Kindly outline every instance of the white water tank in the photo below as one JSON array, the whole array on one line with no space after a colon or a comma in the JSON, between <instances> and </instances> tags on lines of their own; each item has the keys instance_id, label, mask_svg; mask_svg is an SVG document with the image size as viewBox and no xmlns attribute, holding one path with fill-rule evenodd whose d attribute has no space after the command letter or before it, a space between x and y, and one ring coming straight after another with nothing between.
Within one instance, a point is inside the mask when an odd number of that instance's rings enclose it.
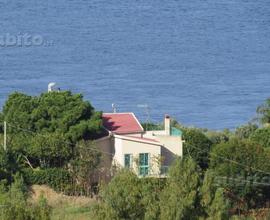
<instances>
[{"instance_id":1,"label":"white water tank","mask_svg":"<svg viewBox=\"0 0 270 220\"><path fill-rule=\"evenodd\" d=\"M56 83L54 82L52 82L48 84L48 92L56 91L57 90L56 85Z\"/></svg>"}]
</instances>

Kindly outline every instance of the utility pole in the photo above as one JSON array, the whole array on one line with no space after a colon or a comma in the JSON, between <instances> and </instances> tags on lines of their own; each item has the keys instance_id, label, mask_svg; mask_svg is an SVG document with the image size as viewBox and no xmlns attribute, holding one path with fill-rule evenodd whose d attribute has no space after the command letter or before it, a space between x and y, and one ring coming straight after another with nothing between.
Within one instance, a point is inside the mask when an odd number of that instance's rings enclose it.
<instances>
[{"instance_id":1,"label":"utility pole","mask_svg":"<svg viewBox=\"0 0 270 220\"><path fill-rule=\"evenodd\" d=\"M4 122L4 145L3 146L5 151L6 151L7 145L7 124L5 120Z\"/></svg>"}]
</instances>

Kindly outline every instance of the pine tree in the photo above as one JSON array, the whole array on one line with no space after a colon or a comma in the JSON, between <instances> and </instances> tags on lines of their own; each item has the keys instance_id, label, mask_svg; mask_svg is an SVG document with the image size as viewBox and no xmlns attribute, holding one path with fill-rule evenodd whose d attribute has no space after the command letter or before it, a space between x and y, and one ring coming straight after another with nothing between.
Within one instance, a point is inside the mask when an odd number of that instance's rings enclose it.
<instances>
[{"instance_id":1,"label":"pine tree","mask_svg":"<svg viewBox=\"0 0 270 220\"><path fill-rule=\"evenodd\" d=\"M169 172L169 176L168 183L165 187L161 195L160 210L161 208L161 219L175 220L186 219L196 219L200 214L199 194L200 178L200 170L196 164L191 158L181 159L179 157L171 168Z\"/></svg>"},{"instance_id":2,"label":"pine tree","mask_svg":"<svg viewBox=\"0 0 270 220\"><path fill-rule=\"evenodd\" d=\"M211 170L208 170L205 174L204 180L201 189L201 204L204 209L205 212L208 220L222 220L229 219L228 215L228 211L229 205L227 200L225 199L224 194L224 189L222 188L218 188L215 182L215 178L214 175Z\"/></svg>"}]
</instances>

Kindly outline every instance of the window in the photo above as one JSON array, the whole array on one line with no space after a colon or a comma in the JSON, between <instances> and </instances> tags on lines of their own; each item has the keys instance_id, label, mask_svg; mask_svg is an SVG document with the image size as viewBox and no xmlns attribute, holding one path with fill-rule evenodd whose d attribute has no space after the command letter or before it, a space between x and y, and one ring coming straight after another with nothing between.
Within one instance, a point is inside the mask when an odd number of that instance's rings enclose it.
<instances>
[{"instance_id":1,"label":"window","mask_svg":"<svg viewBox=\"0 0 270 220\"><path fill-rule=\"evenodd\" d=\"M146 176L144 175L148 175L149 171L149 154L147 153L142 153L140 154L139 155L139 175Z\"/></svg>"},{"instance_id":2,"label":"window","mask_svg":"<svg viewBox=\"0 0 270 220\"><path fill-rule=\"evenodd\" d=\"M124 157L124 167L127 168L131 168L131 154L125 154Z\"/></svg>"}]
</instances>

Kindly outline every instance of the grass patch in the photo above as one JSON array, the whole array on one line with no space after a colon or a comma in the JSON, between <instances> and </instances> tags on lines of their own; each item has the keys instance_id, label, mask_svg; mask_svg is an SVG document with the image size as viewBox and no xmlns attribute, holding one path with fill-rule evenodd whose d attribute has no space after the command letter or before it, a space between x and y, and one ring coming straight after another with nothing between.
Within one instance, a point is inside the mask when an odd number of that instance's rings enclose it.
<instances>
[{"instance_id":1,"label":"grass patch","mask_svg":"<svg viewBox=\"0 0 270 220\"><path fill-rule=\"evenodd\" d=\"M93 199L88 197L78 196L66 196L60 193L58 193L53 190L49 187L48 186L44 186L34 185L31 190L32 192L31 201L35 203L36 202L37 202L40 195L42 195L47 199L48 203L52 208L52 214L51 219L54 220L89 220L92 206L97 202Z\"/></svg>"},{"instance_id":2,"label":"grass patch","mask_svg":"<svg viewBox=\"0 0 270 220\"><path fill-rule=\"evenodd\" d=\"M69 204L64 204L62 205L57 207L53 207L52 220L84 220L88 219L89 220L91 211L91 206L83 206L85 207L77 206L72 206Z\"/></svg>"}]
</instances>

